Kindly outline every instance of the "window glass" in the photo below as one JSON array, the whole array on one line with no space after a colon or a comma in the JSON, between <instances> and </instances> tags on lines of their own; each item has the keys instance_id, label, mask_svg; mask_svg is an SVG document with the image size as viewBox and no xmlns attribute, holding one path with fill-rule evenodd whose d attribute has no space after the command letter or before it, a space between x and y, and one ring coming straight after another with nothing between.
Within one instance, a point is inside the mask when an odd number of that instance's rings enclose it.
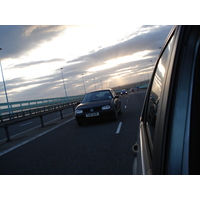
<instances>
[{"instance_id":1,"label":"window glass","mask_svg":"<svg viewBox=\"0 0 200 200\"><path fill-rule=\"evenodd\" d=\"M168 63L170 52L172 47L173 37L170 42L168 44L158 63L157 68L155 73L153 82L150 95L148 107L147 118L147 123L148 123L151 134L151 138L153 142L155 124L156 126L157 112L158 110L161 93L162 89L163 91L163 86L166 75L166 71Z\"/></svg>"},{"instance_id":2,"label":"window glass","mask_svg":"<svg viewBox=\"0 0 200 200\"><path fill-rule=\"evenodd\" d=\"M86 94L82 101L82 103L97 101L103 100L112 99L112 93L111 95L110 91L108 91L104 90L106 91L95 92Z\"/></svg>"}]
</instances>

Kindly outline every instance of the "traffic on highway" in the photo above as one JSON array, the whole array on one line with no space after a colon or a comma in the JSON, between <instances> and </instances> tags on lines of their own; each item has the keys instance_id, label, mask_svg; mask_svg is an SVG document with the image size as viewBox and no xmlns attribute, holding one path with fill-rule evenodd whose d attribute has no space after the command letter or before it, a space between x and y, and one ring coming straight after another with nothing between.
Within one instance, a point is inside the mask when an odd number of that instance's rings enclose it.
<instances>
[{"instance_id":1,"label":"traffic on highway","mask_svg":"<svg viewBox=\"0 0 200 200\"><path fill-rule=\"evenodd\" d=\"M121 104L121 113L118 117L117 121L110 120L102 121L97 121L85 124L82 126L77 126L73 111L69 109L65 110L64 119L60 119L56 120L58 113L56 113L46 116L45 123L46 124L45 128L37 127L39 123L37 119L14 125L10 127L13 139L7 144L1 134L0 159L0 173L3 174L30 175L35 174L39 175L52 174L62 175L66 174L77 175L132 175L133 158L132 145L137 141L137 137L139 118L141 111L146 90L139 90L124 96L120 96ZM15 133L17 136L13 137Z\"/></svg>"}]
</instances>

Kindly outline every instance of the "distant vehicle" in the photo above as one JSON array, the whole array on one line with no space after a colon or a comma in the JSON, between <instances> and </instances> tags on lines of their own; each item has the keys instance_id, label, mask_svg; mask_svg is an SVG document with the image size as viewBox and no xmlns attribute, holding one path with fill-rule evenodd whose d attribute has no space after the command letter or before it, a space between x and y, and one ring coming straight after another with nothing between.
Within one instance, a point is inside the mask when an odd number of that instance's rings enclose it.
<instances>
[{"instance_id":1,"label":"distant vehicle","mask_svg":"<svg viewBox=\"0 0 200 200\"><path fill-rule=\"evenodd\" d=\"M155 65L155 66L146 95L141 115L138 136L138 141L133 145L132 149L135 156L133 164L133 174L141 174L146 175L163 174L177 175L200 174L200 147L199 143L200 139L199 128L200 93L199 91L200 79L200 26L174 26L167 38Z\"/></svg>"},{"instance_id":2,"label":"distant vehicle","mask_svg":"<svg viewBox=\"0 0 200 200\"><path fill-rule=\"evenodd\" d=\"M87 122L102 119L110 119L117 120L118 118L118 114L121 113L121 101L119 98L112 89L107 89L105 90L99 90L92 92L86 94L83 99L81 103L76 107L75 112L75 117L78 125L82 125Z\"/></svg>"},{"instance_id":3,"label":"distant vehicle","mask_svg":"<svg viewBox=\"0 0 200 200\"><path fill-rule=\"evenodd\" d=\"M134 87L136 88L131 88L130 91L132 92L137 91L139 87Z\"/></svg>"},{"instance_id":4,"label":"distant vehicle","mask_svg":"<svg viewBox=\"0 0 200 200\"><path fill-rule=\"evenodd\" d=\"M128 93L126 89L122 89L120 94L123 95L127 95Z\"/></svg>"}]
</instances>

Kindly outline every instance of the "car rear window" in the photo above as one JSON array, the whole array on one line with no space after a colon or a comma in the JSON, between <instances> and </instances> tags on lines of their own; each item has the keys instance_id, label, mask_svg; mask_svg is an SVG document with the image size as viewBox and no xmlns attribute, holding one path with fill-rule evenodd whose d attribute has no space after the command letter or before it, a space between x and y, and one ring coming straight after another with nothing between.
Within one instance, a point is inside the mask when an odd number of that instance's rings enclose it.
<instances>
[{"instance_id":1,"label":"car rear window","mask_svg":"<svg viewBox=\"0 0 200 200\"><path fill-rule=\"evenodd\" d=\"M97 101L112 99L112 95L110 91L100 91L98 92L94 92L86 94L82 101L82 103Z\"/></svg>"}]
</instances>

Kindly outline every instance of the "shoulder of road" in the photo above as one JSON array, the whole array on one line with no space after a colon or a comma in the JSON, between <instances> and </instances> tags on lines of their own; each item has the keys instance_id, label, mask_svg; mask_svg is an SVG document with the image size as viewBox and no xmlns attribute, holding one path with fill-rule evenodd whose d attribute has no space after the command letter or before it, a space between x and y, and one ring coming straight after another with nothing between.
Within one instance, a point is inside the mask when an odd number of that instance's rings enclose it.
<instances>
[{"instance_id":1,"label":"shoulder of road","mask_svg":"<svg viewBox=\"0 0 200 200\"><path fill-rule=\"evenodd\" d=\"M67 116L62 119L59 119L55 121L51 122L47 124L46 123L44 127L39 127L25 132L19 135L13 137L9 142L3 141L0 142L0 156L1 156L23 145L34 140L59 127L65 124L74 119L74 115L72 114L69 116Z\"/></svg>"}]
</instances>

